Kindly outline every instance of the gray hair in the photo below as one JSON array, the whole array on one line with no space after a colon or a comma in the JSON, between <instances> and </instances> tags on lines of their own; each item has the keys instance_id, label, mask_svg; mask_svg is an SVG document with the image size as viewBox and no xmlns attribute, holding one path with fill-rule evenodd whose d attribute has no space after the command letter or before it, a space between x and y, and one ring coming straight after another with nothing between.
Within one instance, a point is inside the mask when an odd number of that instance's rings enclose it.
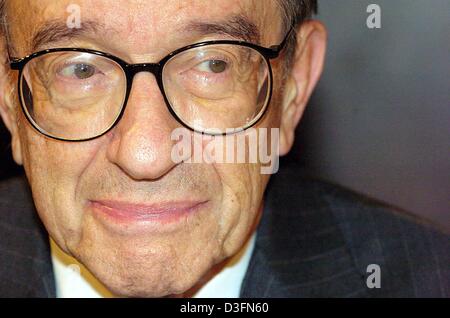
<instances>
[{"instance_id":1,"label":"gray hair","mask_svg":"<svg viewBox=\"0 0 450 318\"><path fill-rule=\"evenodd\" d=\"M280 6L282 11L283 17L284 29L286 33L291 27L297 28L305 21L311 18L315 14L317 13L318 7L318 0L278 0ZM295 31L293 34L289 40L288 40L286 52L286 68L290 67L293 56L295 53L295 45L297 41L297 36Z\"/></svg>"}]
</instances>

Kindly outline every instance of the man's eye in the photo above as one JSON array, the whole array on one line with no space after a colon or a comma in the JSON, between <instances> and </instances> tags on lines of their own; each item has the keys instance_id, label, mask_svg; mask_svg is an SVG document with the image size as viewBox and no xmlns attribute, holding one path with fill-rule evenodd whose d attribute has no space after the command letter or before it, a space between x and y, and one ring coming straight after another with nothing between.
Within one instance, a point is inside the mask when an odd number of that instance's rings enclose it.
<instances>
[{"instance_id":1,"label":"man's eye","mask_svg":"<svg viewBox=\"0 0 450 318\"><path fill-rule=\"evenodd\" d=\"M203 71L201 72L215 73L217 74L222 73L226 71L228 67L228 63L226 61L220 60L209 60L201 63L197 66L198 70Z\"/></svg>"},{"instance_id":2,"label":"man's eye","mask_svg":"<svg viewBox=\"0 0 450 318\"><path fill-rule=\"evenodd\" d=\"M93 76L96 72L96 67L93 66L88 64L74 64L66 67L61 70L60 73L63 76L71 78L76 77L74 78L81 79L87 79Z\"/></svg>"}]
</instances>

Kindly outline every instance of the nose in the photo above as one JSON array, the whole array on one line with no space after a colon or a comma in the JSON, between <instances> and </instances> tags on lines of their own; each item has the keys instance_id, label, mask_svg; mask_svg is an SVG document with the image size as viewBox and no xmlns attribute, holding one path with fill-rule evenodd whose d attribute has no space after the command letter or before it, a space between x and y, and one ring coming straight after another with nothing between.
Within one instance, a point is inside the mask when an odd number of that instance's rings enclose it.
<instances>
[{"instance_id":1,"label":"nose","mask_svg":"<svg viewBox=\"0 0 450 318\"><path fill-rule=\"evenodd\" d=\"M151 73L141 72L134 77L133 84L123 116L117 126L109 132L110 136L107 152L108 160L119 167L127 174L134 179L139 180L148 179L146 180L158 179L167 173L176 165L170 156L175 142L171 140L171 132L179 126L176 120L171 116L155 78Z\"/></svg>"}]
</instances>

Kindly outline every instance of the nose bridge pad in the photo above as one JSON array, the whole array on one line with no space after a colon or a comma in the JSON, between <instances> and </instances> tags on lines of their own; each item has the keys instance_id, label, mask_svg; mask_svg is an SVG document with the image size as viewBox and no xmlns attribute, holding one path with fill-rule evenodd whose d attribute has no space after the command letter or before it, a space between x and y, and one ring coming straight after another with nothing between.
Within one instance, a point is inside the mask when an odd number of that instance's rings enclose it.
<instances>
[{"instance_id":1,"label":"nose bridge pad","mask_svg":"<svg viewBox=\"0 0 450 318\"><path fill-rule=\"evenodd\" d=\"M140 64L130 64L126 66L127 70L127 75L128 79L127 80L129 87L128 89L131 91L135 75L136 75L141 72L148 72L153 74L161 94L164 96L164 93L161 81L161 65L156 63L142 63Z\"/></svg>"},{"instance_id":2,"label":"nose bridge pad","mask_svg":"<svg viewBox=\"0 0 450 318\"><path fill-rule=\"evenodd\" d=\"M128 72L131 77L132 80L136 74L142 72L147 72L151 73L155 76L157 80L160 72L160 66L159 64L149 63L143 63L139 64L133 64L127 65Z\"/></svg>"}]
</instances>

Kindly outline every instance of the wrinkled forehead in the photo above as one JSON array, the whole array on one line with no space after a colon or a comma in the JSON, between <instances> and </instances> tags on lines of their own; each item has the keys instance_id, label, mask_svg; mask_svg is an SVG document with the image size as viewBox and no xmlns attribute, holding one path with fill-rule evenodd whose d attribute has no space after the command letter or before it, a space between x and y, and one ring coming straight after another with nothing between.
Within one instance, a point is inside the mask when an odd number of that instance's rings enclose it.
<instances>
[{"instance_id":1,"label":"wrinkled forehead","mask_svg":"<svg viewBox=\"0 0 450 318\"><path fill-rule=\"evenodd\" d=\"M241 39L252 41L257 40L262 44L272 45L279 37L282 32L282 20L278 0L124 0L38 0L22 0L18 1L8 1L6 6L9 40L15 50L23 54L35 49L36 34L47 24L52 21L54 30L59 22L59 28L69 21L73 27L74 17L80 17L81 29L96 26L89 36L91 40L119 43L135 53L143 52L151 48L168 48L181 39L185 39L208 26L211 33L223 33L219 26L216 30L213 26L233 22L235 31L243 33L249 33L249 37Z\"/></svg>"}]
</instances>

